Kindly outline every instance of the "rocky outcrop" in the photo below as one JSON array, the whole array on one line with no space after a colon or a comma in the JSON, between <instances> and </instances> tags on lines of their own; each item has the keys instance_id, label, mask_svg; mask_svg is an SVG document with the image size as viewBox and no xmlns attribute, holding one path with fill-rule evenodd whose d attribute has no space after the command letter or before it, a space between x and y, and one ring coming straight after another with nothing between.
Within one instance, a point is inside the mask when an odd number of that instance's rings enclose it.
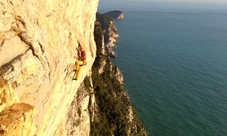
<instances>
[{"instance_id":1,"label":"rocky outcrop","mask_svg":"<svg viewBox=\"0 0 227 136\"><path fill-rule=\"evenodd\" d=\"M10 84L12 83L16 83L14 90L15 95L19 101L33 106L36 111L34 114L34 123L36 127L35 132L36 136L51 136L65 134L66 129L64 124L67 117L66 116L69 111L69 108L80 85L84 78L90 70L96 55L96 46L93 38L94 22L96 17L95 15L98 5L98 0L63 0L32 0L0 0L0 77L8 80ZM78 55L76 50L79 42L87 53L87 65L82 68L80 77L77 81L73 81L72 78L74 74L73 70L76 59L73 57ZM87 114L86 119L80 120L81 128L79 131L86 131L83 133L88 135L90 127L88 121L90 117ZM8 103L9 106L15 103L14 101ZM85 103L79 103L82 108ZM3 112L7 106L2 107Z\"/></svg>"},{"instance_id":2,"label":"rocky outcrop","mask_svg":"<svg viewBox=\"0 0 227 136\"><path fill-rule=\"evenodd\" d=\"M0 78L0 112L4 110L7 107L13 104L14 103L20 102L19 101L17 97L13 91L11 85L7 80Z\"/></svg>"},{"instance_id":3,"label":"rocky outcrop","mask_svg":"<svg viewBox=\"0 0 227 136\"><path fill-rule=\"evenodd\" d=\"M119 35L116 27L114 23L114 19L111 17L107 15L98 13L96 15L98 21L100 22L102 30L104 34L104 38L105 48L107 52L110 57L116 57L116 55L114 51L113 52L113 47L114 47L116 42L119 37Z\"/></svg>"},{"instance_id":4,"label":"rocky outcrop","mask_svg":"<svg viewBox=\"0 0 227 136\"><path fill-rule=\"evenodd\" d=\"M115 19L123 19L124 17L124 15L122 11L118 10L113 10L115 11L110 11L106 13L104 13L104 14L109 16Z\"/></svg>"},{"instance_id":5,"label":"rocky outcrop","mask_svg":"<svg viewBox=\"0 0 227 136\"><path fill-rule=\"evenodd\" d=\"M117 66L113 66L113 71L115 76L118 80L120 83L121 84L123 85L124 83L124 79L122 74L120 70Z\"/></svg>"},{"instance_id":6,"label":"rocky outcrop","mask_svg":"<svg viewBox=\"0 0 227 136\"><path fill-rule=\"evenodd\" d=\"M34 111L34 107L28 104L20 103L16 103L12 105L3 110L0 114L0 135L3 136L33 136L35 133L35 125L33 121L33 116L35 112Z\"/></svg>"},{"instance_id":7,"label":"rocky outcrop","mask_svg":"<svg viewBox=\"0 0 227 136\"><path fill-rule=\"evenodd\" d=\"M101 13L96 13L96 16L101 25L103 33L104 33L104 38L105 48L109 56L115 58L116 56L116 54L113 50L114 47L116 42L119 37L119 35L116 27L114 21L114 19L123 19L124 17L124 13L118 10L114 10L106 13L100 14Z\"/></svg>"},{"instance_id":8,"label":"rocky outcrop","mask_svg":"<svg viewBox=\"0 0 227 136\"><path fill-rule=\"evenodd\" d=\"M13 89L11 85L13 85L13 87L15 87L14 83L10 84L7 80L0 78L0 135L3 136L31 136L35 134L35 130L34 117L35 112L34 111L34 107L28 104L22 103L20 103L16 95L15 94Z\"/></svg>"}]
</instances>

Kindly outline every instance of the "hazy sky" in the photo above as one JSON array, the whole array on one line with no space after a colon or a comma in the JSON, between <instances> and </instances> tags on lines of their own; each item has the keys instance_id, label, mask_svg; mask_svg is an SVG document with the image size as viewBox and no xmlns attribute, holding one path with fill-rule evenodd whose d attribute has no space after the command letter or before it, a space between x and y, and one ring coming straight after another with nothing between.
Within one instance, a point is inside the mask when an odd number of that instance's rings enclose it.
<instances>
[{"instance_id":1,"label":"hazy sky","mask_svg":"<svg viewBox=\"0 0 227 136\"><path fill-rule=\"evenodd\" d=\"M142 1L140 2L144 1L157 2L172 2L187 3L196 3L194 4L198 3L213 4L226 4L227 6L227 0L113 0L116 1L138 1L136 2ZM99 0L102 1L114 1L112 0Z\"/></svg>"},{"instance_id":2,"label":"hazy sky","mask_svg":"<svg viewBox=\"0 0 227 136\"><path fill-rule=\"evenodd\" d=\"M227 0L162 0L160 1L171 2L182 2L195 3L227 3ZM148 1L155 1L153 0L145 0Z\"/></svg>"},{"instance_id":3,"label":"hazy sky","mask_svg":"<svg viewBox=\"0 0 227 136\"><path fill-rule=\"evenodd\" d=\"M209 11L214 9L220 11L224 13L227 13L227 0L99 0L99 12L105 12L110 10L111 8L112 10L116 9L125 10L123 11L131 10L133 7L133 10L154 10L161 11L170 10L175 11L173 10L180 11L196 11L209 10Z\"/></svg>"}]
</instances>

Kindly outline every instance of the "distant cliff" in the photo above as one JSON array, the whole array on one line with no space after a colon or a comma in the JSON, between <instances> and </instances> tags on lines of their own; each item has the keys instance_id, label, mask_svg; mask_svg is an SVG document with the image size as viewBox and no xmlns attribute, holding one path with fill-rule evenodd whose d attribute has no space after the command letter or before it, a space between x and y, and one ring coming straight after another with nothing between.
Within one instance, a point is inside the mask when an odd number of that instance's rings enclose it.
<instances>
[{"instance_id":1,"label":"distant cliff","mask_svg":"<svg viewBox=\"0 0 227 136\"><path fill-rule=\"evenodd\" d=\"M92 87L94 91L96 104L97 106L95 111L94 118L91 122L91 136L137 136L135 135L142 136L146 136L147 134L146 130L139 117L137 113L132 106L129 97L124 88L123 83L123 77L119 69L115 66L113 64L107 54L102 52L104 46L101 42L103 38L103 33L100 24L97 20L95 27L94 35L97 48L97 56L94 63L92 67L92 73L91 77L92 81L92 85L87 83L88 88Z\"/></svg>"},{"instance_id":2,"label":"distant cliff","mask_svg":"<svg viewBox=\"0 0 227 136\"><path fill-rule=\"evenodd\" d=\"M104 38L105 48L109 56L114 57L116 57L116 55L114 51L113 52L113 48L115 45L116 41L119 37L119 35L117 29L115 25L114 20L113 18L109 16L104 14L96 13L97 20L100 22L101 26L101 28L104 34Z\"/></svg>"},{"instance_id":3,"label":"distant cliff","mask_svg":"<svg viewBox=\"0 0 227 136\"><path fill-rule=\"evenodd\" d=\"M124 15L122 11L118 10L113 10L115 11L110 11L106 13L102 13L109 16L115 19L123 19L124 17Z\"/></svg>"},{"instance_id":4,"label":"distant cliff","mask_svg":"<svg viewBox=\"0 0 227 136\"><path fill-rule=\"evenodd\" d=\"M124 17L124 16L123 12L118 10L114 10L106 13L100 14L101 13L96 13L96 17L100 23L101 25L102 30L104 34L104 36L105 48L107 52L110 57L116 57L116 53L113 50L114 47L116 42L119 37L118 31L115 25L114 20L115 19L123 19Z\"/></svg>"}]
</instances>

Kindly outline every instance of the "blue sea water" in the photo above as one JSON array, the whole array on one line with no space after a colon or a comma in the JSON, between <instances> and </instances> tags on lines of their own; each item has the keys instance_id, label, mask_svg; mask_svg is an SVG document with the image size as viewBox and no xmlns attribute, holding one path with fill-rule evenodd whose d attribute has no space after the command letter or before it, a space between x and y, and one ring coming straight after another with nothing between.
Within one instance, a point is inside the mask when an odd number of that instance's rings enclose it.
<instances>
[{"instance_id":1,"label":"blue sea water","mask_svg":"<svg viewBox=\"0 0 227 136\"><path fill-rule=\"evenodd\" d=\"M125 87L130 97L132 103L138 112L150 136L227 136L227 5L221 5L190 4L180 3L172 3L124 1L117 1L113 2L100 0L98 12L102 13L116 9L123 11L125 16L124 20L115 20L116 26L120 35L120 37L117 42L115 50L117 54L117 58L112 61L120 68L123 74L125 81Z\"/></svg>"}]
</instances>

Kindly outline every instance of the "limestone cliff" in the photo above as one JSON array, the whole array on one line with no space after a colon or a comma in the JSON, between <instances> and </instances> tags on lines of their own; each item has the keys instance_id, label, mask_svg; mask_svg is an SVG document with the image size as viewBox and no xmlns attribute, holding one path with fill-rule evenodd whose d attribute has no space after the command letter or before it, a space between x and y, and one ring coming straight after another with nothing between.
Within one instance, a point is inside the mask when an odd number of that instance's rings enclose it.
<instances>
[{"instance_id":1,"label":"limestone cliff","mask_svg":"<svg viewBox=\"0 0 227 136\"><path fill-rule=\"evenodd\" d=\"M93 38L94 22L96 17L95 15L98 5L98 0L64 0L66 1L58 0L0 0L0 77L9 81L9 84L13 83L15 84L12 92L20 103L26 103L33 106L36 111L33 116L35 127L35 135L42 136L64 135L67 133L64 125L63 124L67 117L68 109L77 93L80 85L84 78L89 72L96 56L96 46ZM74 64L76 60L74 57L78 55L76 50L79 42L87 53L87 65L83 67L80 77L77 81L72 81ZM80 131L89 134L89 121L90 116L87 115L82 121ZM1 114L5 113L15 101L8 102L1 100L3 106ZM87 106L79 99L79 103L82 110ZM10 136L12 132L10 129L5 129L4 133ZM33 111L31 107L31 110L21 110L24 111ZM5 124L0 124L2 128ZM14 123L17 122L15 118Z\"/></svg>"},{"instance_id":2,"label":"limestone cliff","mask_svg":"<svg viewBox=\"0 0 227 136\"><path fill-rule=\"evenodd\" d=\"M104 46L101 41L103 40L103 33L100 24L97 20L96 22L94 35L97 48L97 56L94 63L92 67L92 75L90 75L90 79L92 79L92 83L85 80L85 85L88 89L91 88L90 94L94 94L95 100L91 101L89 106L93 109L93 113L90 114L92 118L91 121L91 136L148 136L144 126L140 120L138 115L132 106L129 97L124 88L123 83L123 77L120 71L117 67L113 65L110 58L107 54L102 52L103 46Z\"/></svg>"},{"instance_id":3,"label":"limestone cliff","mask_svg":"<svg viewBox=\"0 0 227 136\"><path fill-rule=\"evenodd\" d=\"M104 38L105 48L109 56L114 57L116 57L116 55L114 51L113 52L113 47L114 47L116 42L119 37L118 31L115 25L114 20L113 18L107 15L98 13L96 15L98 21L100 22L101 26L104 36Z\"/></svg>"}]
</instances>

